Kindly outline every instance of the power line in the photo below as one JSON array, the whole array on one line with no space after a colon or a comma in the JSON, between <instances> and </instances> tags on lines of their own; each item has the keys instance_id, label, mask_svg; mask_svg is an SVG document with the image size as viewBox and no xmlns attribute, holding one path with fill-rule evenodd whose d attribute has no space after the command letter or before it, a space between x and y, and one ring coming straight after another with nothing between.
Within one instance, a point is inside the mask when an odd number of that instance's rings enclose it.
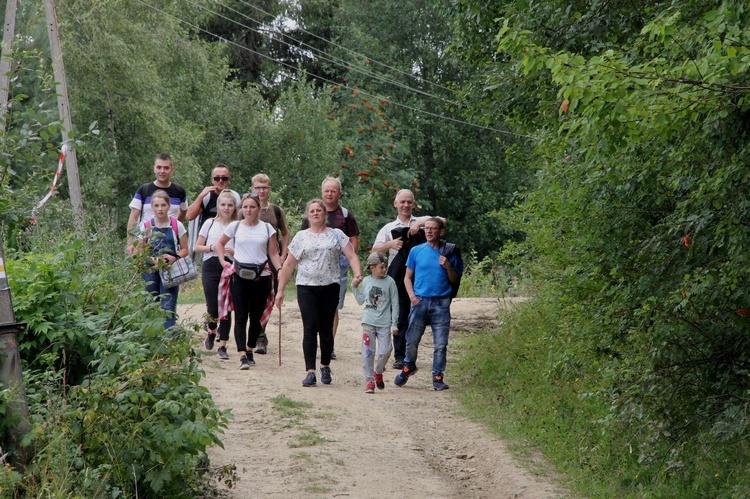
<instances>
[{"instance_id":1,"label":"power line","mask_svg":"<svg viewBox=\"0 0 750 499\"><path fill-rule=\"evenodd\" d=\"M262 57L282 66L284 66L296 71L296 67L262 53L236 43L223 37L156 7L143 0L136 0L141 4L155 11L171 18L180 23L211 36L218 40L232 45ZM416 108L393 101L389 99L387 103L415 112L479 129L516 137L533 138L534 137L499 129L484 125L480 125ZM342 86L348 89L355 90L348 85L338 83L323 77L317 75L313 75L316 79L335 85ZM358 88L357 91L364 95L379 99L381 97Z\"/></svg>"},{"instance_id":2,"label":"power line","mask_svg":"<svg viewBox=\"0 0 750 499\"><path fill-rule=\"evenodd\" d=\"M343 68L357 72L394 86L432 98L440 100L447 104L459 107L458 103L407 85L400 82L367 70L361 69L345 60L327 53L324 51L296 39L282 31L271 31L279 34L281 37L278 41L291 48L307 47L312 51L318 52L321 59ZM261 33L258 29L244 24L193 2L190 3L234 24L257 33ZM243 17L261 25L261 21L253 18L226 5L216 2L220 6L225 8ZM298 46L283 40L286 38L300 45Z\"/></svg>"},{"instance_id":3,"label":"power line","mask_svg":"<svg viewBox=\"0 0 750 499\"><path fill-rule=\"evenodd\" d=\"M382 62L359 53L349 48L310 32L299 26L300 31L326 43L328 43L336 47L344 50L358 57L367 59L368 60L379 65L412 78L417 78L423 82L437 87L452 93L453 90L443 85L430 81L423 77L406 72ZM265 11L261 8L255 5L249 3L243 0L236 0L241 3L258 11L268 16L273 17L273 15Z\"/></svg>"}]
</instances>

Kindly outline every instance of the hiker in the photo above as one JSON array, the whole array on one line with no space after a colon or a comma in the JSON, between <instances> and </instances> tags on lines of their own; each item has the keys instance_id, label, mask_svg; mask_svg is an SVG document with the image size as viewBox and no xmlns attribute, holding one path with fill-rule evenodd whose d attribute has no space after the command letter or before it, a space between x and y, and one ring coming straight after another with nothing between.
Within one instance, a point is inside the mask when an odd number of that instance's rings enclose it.
<instances>
[{"instance_id":1,"label":"hiker","mask_svg":"<svg viewBox=\"0 0 750 499\"><path fill-rule=\"evenodd\" d=\"M441 218L433 217L425 222L424 230L427 242L413 248L409 253L404 281L411 305L406 336L406 354L402 371L395 377L394 383L401 388L418 369L416 363L419 344L427 324L431 326L433 334L434 353L432 371L434 390L439 391L450 388L444 381L448 339L450 327L450 306L454 289L453 285L459 282L463 271L463 263L457 250L453 244L441 240L445 230L445 223ZM449 244L452 252L446 251Z\"/></svg>"},{"instance_id":2,"label":"hiker","mask_svg":"<svg viewBox=\"0 0 750 499\"><path fill-rule=\"evenodd\" d=\"M340 287L340 254L345 255L355 274L352 285L357 286L362 280L360 263L348 238L340 229L331 228L326 225L326 204L320 199L313 199L307 203L305 211L309 224L309 228L299 231L291 241L287 258L279 275L279 287L276 297L276 305L280 310L284 299L283 291L292 274L294 268L298 266L296 277L297 299L303 323L303 349L307 374L302 383L304 387L316 386L316 358L318 347L318 335L320 339L320 365L321 383L330 384L332 380L330 366L331 354L333 350L333 324L338 304Z\"/></svg>"},{"instance_id":3,"label":"hiker","mask_svg":"<svg viewBox=\"0 0 750 499\"><path fill-rule=\"evenodd\" d=\"M232 179L229 168L225 165L220 163L213 168L211 175L211 179L212 185L205 187L187 209L187 220L191 221L198 218L197 228L202 228L207 220L214 218L217 214L217 202L219 194L226 189L231 192L235 200L235 206L240 206L240 194L228 188Z\"/></svg>"},{"instance_id":4,"label":"hiker","mask_svg":"<svg viewBox=\"0 0 750 499\"><path fill-rule=\"evenodd\" d=\"M395 196L394 205L398 212L397 217L394 221L388 223L379 231L373 244L372 252L388 253L388 275L394 279L398 288L399 304L398 334L393 338L394 348L394 369L403 369L406 349L406 333L410 308L410 301L403 282L406 266L406 261L411 248L418 244L426 243L424 232L419 230L431 216L414 217L412 213L414 208L415 202L414 194L409 189L400 189Z\"/></svg>"},{"instance_id":5,"label":"hiker","mask_svg":"<svg viewBox=\"0 0 750 499\"><path fill-rule=\"evenodd\" d=\"M149 195L150 208L154 214L152 218L144 220L139 227L139 246L150 253L151 259L149 269L141 275L146 284L146 291L152 294L155 300L160 301L161 308L167 312L164 324L165 329L172 329L176 323L176 309L179 290L179 285L167 288L162 281L158 267L160 262L167 266L172 264L179 258L187 256L188 251L186 231L182 223L169 214L170 204L170 196L164 190L157 190ZM131 243L133 250L129 254L133 253L135 249Z\"/></svg>"},{"instance_id":6,"label":"hiker","mask_svg":"<svg viewBox=\"0 0 750 499\"><path fill-rule=\"evenodd\" d=\"M156 157L153 170L157 180L140 186L129 205L131 211L127 225L128 237L128 243L126 247L126 253L131 256L135 250L135 246L131 244L136 237L130 232L144 220L150 220L155 217L152 207L152 196L156 190L161 190L167 193L169 199L168 204L169 211L168 215L174 217L180 222L184 222L187 209L187 197L185 189L179 184L170 181L171 175L175 172L171 156L166 153L161 153Z\"/></svg>"},{"instance_id":7,"label":"hiker","mask_svg":"<svg viewBox=\"0 0 750 499\"><path fill-rule=\"evenodd\" d=\"M272 189L270 177L262 173L258 173L252 179L252 191L258 194L261 204L260 219L272 225L276 231L281 263L286 259L287 251L290 239L290 233L287 227L284 211L281 207L269 202L269 197ZM265 329L266 323L262 323L263 328L258 339L255 353L260 354L266 354L268 345L268 341ZM275 289L276 285L271 288Z\"/></svg>"},{"instance_id":8,"label":"hiker","mask_svg":"<svg viewBox=\"0 0 750 499\"><path fill-rule=\"evenodd\" d=\"M230 223L216 245L219 260L224 269L234 267L230 285L235 315L234 328L234 336L240 358L240 370L246 370L255 364L253 350L256 346L258 337L262 329L261 325L264 312L268 308L272 285L272 273L281 267L277 243L276 233L271 225L259 219L261 206L258 194L253 192L243 196L241 207L244 219ZM234 264L225 260L226 247L231 239L234 243Z\"/></svg>"},{"instance_id":9,"label":"hiker","mask_svg":"<svg viewBox=\"0 0 750 499\"><path fill-rule=\"evenodd\" d=\"M321 184L321 195L326 207L328 227L339 229L348 237L356 255L358 249L358 236L360 232L354 215L338 203L342 193L340 178L327 176ZM343 253L340 259L340 291L333 327L333 334L334 340L337 332L339 320L339 311L343 308L347 289L349 264ZM301 229L309 228L309 222L304 218ZM331 359L336 360L335 350L332 350Z\"/></svg>"},{"instance_id":10,"label":"hiker","mask_svg":"<svg viewBox=\"0 0 750 499\"><path fill-rule=\"evenodd\" d=\"M384 389L383 373L392 349L391 336L398 333L397 325L399 314L398 292L395 281L386 274L387 265L385 255L374 252L369 255L367 262L371 275L364 278L360 287L352 285L353 293L359 305L365 304L362 317L362 365L366 383L365 388L365 393L373 393L376 386L380 390ZM377 363L374 362L377 355Z\"/></svg>"},{"instance_id":11,"label":"hiker","mask_svg":"<svg viewBox=\"0 0 750 499\"><path fill-rule=\"evenodd\" d=\"M207 350L212 350L218 331L219 339L219 346L217 350L217 356L222 360L229 360L226 347L231 327L231 315L219 320L219 285L223 269L217 250L217 244L231 222L237 220L238 205L232 190L225 189L218 196L216 200L216 214L214 218L207 219L200 229L199 235L194 249L198 253L203 253L203 258L201 274L207 314L209 318L205 326L207 330L204 345ZM234 253L233 240L229 240L226 244L224 250L224 259L231 264Z\"/></svg>"}]
</instances>

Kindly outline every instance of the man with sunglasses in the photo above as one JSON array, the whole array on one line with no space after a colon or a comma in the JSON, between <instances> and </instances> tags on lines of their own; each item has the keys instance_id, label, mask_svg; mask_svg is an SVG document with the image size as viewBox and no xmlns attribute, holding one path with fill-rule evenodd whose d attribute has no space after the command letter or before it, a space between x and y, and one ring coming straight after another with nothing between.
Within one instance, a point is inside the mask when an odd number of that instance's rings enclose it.
<instances>
[{"instance_id":1,"label":"man with sunglasses","mask_svg":"<svg viewBox=\"0 0 750 499\"><path fill-rule=\"evenodd\" d=\"M216 216L217 212L216 200L223 189L228 189L231 182L231 176L229 168L223 164L217 164L212 171L211 177L212 185L204 188L187 210L187 219L191 221L199 217L198 224L198 231L205 221ZM236 201L238 209L240 205L240 195L236 192L230 189Z\"/></svg>"}]
</instances>

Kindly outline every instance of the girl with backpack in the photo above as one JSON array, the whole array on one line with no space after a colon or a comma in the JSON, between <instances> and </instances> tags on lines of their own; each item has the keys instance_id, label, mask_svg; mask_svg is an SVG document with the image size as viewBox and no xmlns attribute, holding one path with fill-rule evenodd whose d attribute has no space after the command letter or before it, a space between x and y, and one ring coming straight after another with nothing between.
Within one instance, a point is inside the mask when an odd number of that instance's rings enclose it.
<instances>
[{"instance_id":1,"label":"girl with backpack","mask_svg":"<svg viewBox=\"0 0 750 499\"><path fill-rule=\"evenodd\" d=\"M142 274L146 285L146 290L154 296L155 300L160 300L162 309L168 312L164 324L165 329L171 329L176 323L176 309L179 290L179 286L167 288L162 282L159 271L160 266L167 266L188 255L188 246L186 230L182 223L169 215L170 199L167 193L162 190L157 190L152 194L151 207L154 212L154 218L143 221L140 225L140 234L139 239L142 244L147 244L146 248L150 253L152 267Z\"/></svg>"}]
</instances>

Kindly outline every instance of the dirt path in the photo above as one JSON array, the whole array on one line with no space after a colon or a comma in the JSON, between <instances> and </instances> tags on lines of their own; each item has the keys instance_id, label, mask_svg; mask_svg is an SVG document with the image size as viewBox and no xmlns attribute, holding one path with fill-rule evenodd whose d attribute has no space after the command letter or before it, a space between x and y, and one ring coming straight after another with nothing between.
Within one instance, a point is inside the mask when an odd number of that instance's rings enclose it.
<instances>
[{"instance_id":1,"label":"dirt path","mask_svg":"<svg viewBox=\"0 0 750 499\"><path fill-rule=\"evenodd\" d=\"M229 342L230 361L220 361L213 351L205 355L203 366L208 374L204 382L221 408L231 408L235 417L223 439L224 447L210 450L212 465L236 464L237 481L225 491L228 498L245 498L263 495L288 498L345 497L368 498L406 497L453 498L547 498L564 496L548 477L538 477L515 462L502 441L493 437L482 427L456 415L457 406L452 390L432 392L429 371L433 348L429 328L420 347L419 365L424 369L400 389L393 384L394 370L385 371L386 389L365 395L360 353L361 311L351 293L346 300L336 341L337 360L332 362L333 384L307 388L300 386L305 373L301 344L301 323L296 302L288 301L283 308L282 335L282 366L278 356L278 310L267 327L271 343L268 355L256 355L257 366L241 372L233 338ZM457 299L452 306L455 330L482 320L495 320L498 304L496 300ZM181 306L181 316L199 319L204 310L202 305ZM451 381L451 349L449 345L446 383Z\"/></svg>"}]
</instances>

